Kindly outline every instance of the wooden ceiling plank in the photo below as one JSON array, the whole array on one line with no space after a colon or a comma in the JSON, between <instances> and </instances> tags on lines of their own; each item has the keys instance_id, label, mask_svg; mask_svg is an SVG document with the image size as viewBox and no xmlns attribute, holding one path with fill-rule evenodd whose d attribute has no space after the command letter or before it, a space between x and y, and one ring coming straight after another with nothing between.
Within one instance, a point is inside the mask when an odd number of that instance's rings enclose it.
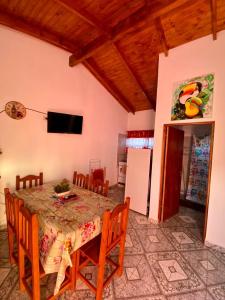
<instances>
[{"instance_id":1,"label":"wooden ceiling plank","mask_svg":"<svg viewBox=\"0 0 225 300\"><path fill-rule=\"evenodd\" d=\"M211 14L212 30L213 40L216 40L217 38L217 0L210 0L211 10Z\"/></svg>"},{"instance_id":2,"label":"wooden ceiling plank","mask_svg":"<svg viewBox=\"0 0 225 300\"><path fill-rule=\"evenodd\" d=\"M111 30L110 35L112 37L107 40L116 41L122 37L127 31L132 29L140 23L146 21L154 21L158 18L172 11L174 11L187 4L191 0L169 0L169 4L165 6L165 5L160 6L162 7L157 6L153 8L150 3L144 6L128 17L120 22ZM83 56L76 57L76 55L72 55L70 59L71 64L69 65L73 66L91 56L93 52L97 51L101 47L106 43L105 37L98 37L97 42L93 41L93 46L91 47L90 54L87 52L84 53ZM68 1L70 0L56 0L59 1ZM72 0L71 0L69 1L74 2Z\"/></svg>"},{"instance_id":3,"label":"wooden ceiling plank","mask_svg":"<svg viewBox=\"0 0 225 300\"><path fill-rule=\"evenodd\" d=\"M44 41L72 53L80 53L80 49L76 48L73 43L71 43L67 41L61 37L45 29L42 29L25 21L21 18L1 10L0 11L0 24L4 25L13 29L20 31Z\"/></svg>"},{"instance_id":4,"label":"wooden ceiling plank","mask_svg":"<svg viewBox=\"0 0 225 300\"><path fill-rule=\"evenodd\" d=\"M93 58L87 58L83 63L84 65L94 76L112 95L112 96L116 98L119 103L129 112L135 113L135 109L132 105L117 88L112 81L107 78L104 73L99 67Z\"/></svg>"},{"instance_id":5,"label":"wooden ceiling plank","mask_svg":"<svg viewBox=\"0 0 225 300\"><path fill-rule=\"evenodd\" d=\"M106 44L111 44L111 41L105 36L100 36L100 37L96 39L92 42L87 45L87 47L82 48L78 54L72 54L69 58L69 66L73 67L74 66L90 57L94 55L96 51L99 51L102 47L106 47L108 45Z\"/></svg>"},{"instance_id":6,"label":"wooden ceiling plank","mask_svg":"<svg viewBox=\"0 0 225 300\"><path fill-rule=\"evenodd\" d=\"M110 38L111 37L110 30L106 25L102 25L102 23L85 9L80 5L80 1L75 0L54 0L64 7L74 14L75 14L86 22L92 26L93 26L105 35L109 37Z\"/></svg>"},{"instance_id":7,"label":"wooden ceiling plank","mask_svg":"<svg viewBox=\"0 0 225 300\"><path fill-rule=\"evenodd\" d=\"M156 22L156 27L159 34L161 43L164 51L165 56L168 56L169 48L167 44L165 33L162 25L161 19L160 17L156 19L155 24Z\"/></svg>"},{"instance_id":8,"label":"wooden ceiling plank","mask_svg":"<svg viewBox=\"0 0 225 300\"><path fill-rule=\"evenodd\" d=\"M174 12L184 5L185 6L190 3L190 0L169 0L167 5L163 4L163 0L161 6L157 5L153 7L152 4L152 0L147 0L150 2L149 3L138 10L127 18L118 23L113 29L112 32L112 38L117 40L121 38L121 36L131 29L136 26L140 23L144 23L146 21L152 21L152 22L157 18L167 14L171 12Z\"/></svg>"},{"instance_id":9,"label":"wooden ceiling plank","mask_svg":"<svg viewBox=\"0 0 225 300\"><path fill-rule=\"evenodd\" d=\"M115 50L119 56L124 65L128 72L139 87L143 93L144 95L148 100L153 109L155 110L155 103L149 96L144 86L139 77L135 71L131 66L123 52L118 44L119 43L114 42L114 44L112 41L112 44Z\"/></svg>"}]
</instances>

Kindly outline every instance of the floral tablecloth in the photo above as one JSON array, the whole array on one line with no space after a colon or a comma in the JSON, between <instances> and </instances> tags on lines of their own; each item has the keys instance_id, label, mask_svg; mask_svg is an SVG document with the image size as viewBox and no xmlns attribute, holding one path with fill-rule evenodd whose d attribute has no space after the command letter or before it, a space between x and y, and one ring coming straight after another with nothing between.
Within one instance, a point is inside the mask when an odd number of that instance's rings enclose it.
<instances>
[{"instance_id":1,"label":"floral tablecloth","mask_svg":"<svg viewBox=\"0 0 225 300\"><path fill-rule=\"evenodd\" d=\"M16 191L17 196L23 199L26 207L38 214L40 233L40 259L43 267L46 274L58 272L54 293L57 293L65 277L65 272L67 267L72 265L70 254L75 251L87 242L96 236L101 232L101 220L103 213L107 208L111 210L117 205L116 201L102 196L85 189L70 184L71 188L71 193L77 195L76 199L63 204L56 201L53 188L59 182L51 182L38 187Z\"/></svg>"}]
</instances>

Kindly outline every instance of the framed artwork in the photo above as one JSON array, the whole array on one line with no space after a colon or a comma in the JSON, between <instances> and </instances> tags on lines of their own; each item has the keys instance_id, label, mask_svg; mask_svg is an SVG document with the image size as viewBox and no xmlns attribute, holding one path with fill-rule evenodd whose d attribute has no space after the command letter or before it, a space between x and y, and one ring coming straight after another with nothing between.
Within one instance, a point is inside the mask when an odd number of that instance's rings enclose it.
<instances>
[{"instance_id":1,"label":"framed artwork","mask_svg":"<svg viewBox=\"0 0 225 300\"><path fill-rule=\"evenodd\" d=\"M208 118L212 117L212 105L214 85L214 74L209 74L197 77L181 82L174 84L173 95L171 116L171 120L183 120L187 119Z\"/></svg>"}]
</instances>

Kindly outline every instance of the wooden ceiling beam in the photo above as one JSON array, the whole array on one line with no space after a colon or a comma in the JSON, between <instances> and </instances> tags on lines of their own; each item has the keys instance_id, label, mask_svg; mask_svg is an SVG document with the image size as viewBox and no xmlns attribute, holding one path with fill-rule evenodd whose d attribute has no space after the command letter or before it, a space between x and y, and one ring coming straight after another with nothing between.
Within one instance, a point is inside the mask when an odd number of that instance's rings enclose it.
<instances>
[{"instance_id":1,"label":"wooden ceiling beam","mask_svg":"<svg viewBox=\"0 0 225 300\"><path fill-rule=\"evenodd\" d=\"M191 0L167 0L170 2L166 6L162 4L160 5L152 5L152 1L148 0L146 5L141 8L132 14L127 18L119 22L110 32L110 38L107 40L116 41L122 37L126 33L142 23L145 27L146 21L150 22L154 22L158 18L170 12L175 11L183 6L186 6ZM79 55L73 54L70 59L70 66L75 66L76 64L81 62L89 57L96 51L106 43L106 41L104 37L97 38L97 42L93 41L92 46L90 52L87 51L83 54ZM144 29L140 26L139 30ZM68 0L62 0L65 1L70 1Z\"/></svg>"},{"instance_id":2,"label":"wooden ceiling beam","mask_svg":"<svg viewBox=\"0 0 225 300\"><path fill-rule=\"evenodd\" d=\"M112 44L115 50L119 56L125 67L130 75L136 83L140 89L141 89L145 97L148 101L153 109L155 110L155 103L149 96L147 91L144 86L139 77L128 61L123 52L119 46L117 42L112 43Z\"/></svg>"},{"instance_id":3,"label":"wooden ceiling beam","mask_svg":"<svg viewBox=\"0 0 225 300\"><path fill-rule=\"evenodd\" d=\"M54 0L58 3L67 9L72 13L76 15L89 24L97 29L102 33L110 38L111 38L110 30L107 25L102 25L102 23L85 9L80 5L80 0L79 1L75 0Z\"/></svg>"},{"instance_id":4,"label":"wooden ceiling beam","mask_svg":"<svg viewBox=\"0 0 225 300\"><path fill-rule=\"evenodd\" d=\"M83 63L84 65L94 76L117 100L128 112L132 112L133 113L135 112L135 108L133 106L125 97L114 84L113 82L106 77L104 73L99 67L93 58L87 58Z\"/></svg>"},{"instance_id":5,"label":"wooden ceiling beam","mask_svg":"<svg viewBox=\"0 0 225 300\"><path fill-rule=\"evenodd\" d=\"M69 57L69 66L73 67L74 66L82 62L86 59L92 56L99 50L101 50L102 47L106 47L109 43L111 46L111 40L110 40L105 36L101 35L101 36L90 43L79 51L81 52L76 55L74 54Z\"/></svg>"},{"instance_id":6,"label":"wooden ceiling beam","mask_svg":"<svg viewBox=\"0 0 225 300\"><path fill-rule=\"evenodd\" d=\"M211 15L212 29L213 40L216 40L217 38L217 0L210 0L211 11Z\"/></svg>"},{"instance_id":7,"label":"wooden ceiling beam","mask_svg":"<svg viewBox=\"0 0 225 300\"><path fill-rule=\"evenodd\" d=\"M162 3L165 1L161 1L162 4L155 4L151 1L153 0L148 0L146 5L142 7L134 13L132 14L127 18L119 22L112 30L112 38L116 40L121 38L121 36L128 32L130 30L131 30L138 25L143 24L144 27L146 21L150 22L154 22L156 18L161 17L171 12L175 12L178 9L184 5L190 4L190 0L168 0L166 5ZM140 30L142 30L142 26L140 26Z\"/></svg>"},{"instance_id":8,"label":"wooden ceiling beam","mask_svg":"<svg viewBox=\"0 0 225 300\"><path fill-rule=\"evenodd\" d=\"M159 34L161 43L162 45L165 56L168 56L169 48L167 44L165 33L162 25L161 18L159 17L160 18L156 18L155 25L156 23L156 28Z\"/></svg>"},{"instance_id":9,"label":"wooden ceiling beam","mask_svg":"<svg viewBox=\"0 0 225 300\"><path fill-rule=\"evenodd\" d=\"M74 44L67 41L61 37L45 29L40 29L40 28L25 21L21 18L8 13L0 9L0 24L4 25L11 28L22 32L37 38L72 53L76 53L76 55L80 55L80 49L74 46Z\"/></svg>"}]
</instances>

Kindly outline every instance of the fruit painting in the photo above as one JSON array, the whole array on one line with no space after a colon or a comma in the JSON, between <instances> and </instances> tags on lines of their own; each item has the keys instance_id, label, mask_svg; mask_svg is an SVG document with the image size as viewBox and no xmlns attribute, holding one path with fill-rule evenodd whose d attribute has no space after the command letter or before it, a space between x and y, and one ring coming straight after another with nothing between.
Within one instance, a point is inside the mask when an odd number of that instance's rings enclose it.
<instances>
[{"instance_id":1,"label":"fruit painting","mask_svg":"<svg viewBox=\"0 0 225 300\"><path fill-rule=\"evenodd\" d=\"M181 83L176 84L173 95L173 100L171 116L171 120L182 120L186 119L207 118L212 117L212 101L214 85L214 74L207 74L207 75L196 77L190 80L187 80Z\"/></svg>"}]
</instances>

